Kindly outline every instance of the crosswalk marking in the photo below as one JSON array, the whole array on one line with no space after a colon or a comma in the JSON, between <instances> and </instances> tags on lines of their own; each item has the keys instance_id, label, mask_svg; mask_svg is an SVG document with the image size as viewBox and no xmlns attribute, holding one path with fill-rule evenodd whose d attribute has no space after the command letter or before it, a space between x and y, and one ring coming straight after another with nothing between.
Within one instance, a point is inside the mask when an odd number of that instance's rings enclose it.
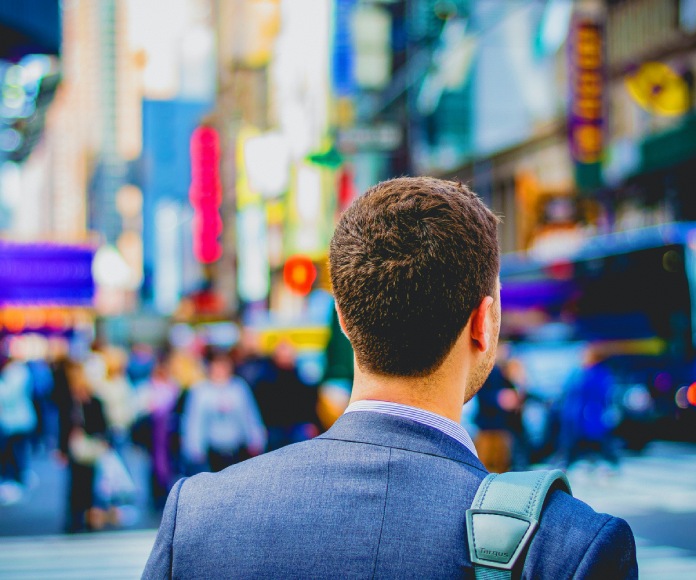
<instances>
[{"instance_id":1,"label":"crosswalk marking","mask_svg":"<svg viewBox=\"0 0 696 580\"><path fill-rule=\"evenodd\" d=\"M66 536L46 536L0 539L0 580L127 580L140 578L155 538L156 530L140 531L102 532L88 535Z\"/></svg>"},{"instance_id":2,"label":"crosswalk marking","mask_svg":"<svg viewBox=\"0 0 696 580\"><path fill-rule=\"evenodd\" d=\"M618 474L612 475L599 469L594 470L581 463L576 467L570 469L568 475L575 496L584 501L598 511L610 513L624 517L660 511L672 513L681 513L693 510L696 505L696 454L691 447L677 457L669 445L655 444L648 455L627 456L622 460Z\"/></svg>"},{"instance_id":3,"label":"crosswalk marking","mask_svg":"<svg viewBox=\"0 0 696 580\"><path fill-rule=\"evenodd\" d=\"M676 514L694 512L696 504L696 454L693 447L680 448L680 453L675 456L673 445L653 444L649 455L628 456L623 459L618 473L613 475L581 465L570 470L568 474L574 495L589 504L593 509L626 518L660 512ZM676 580L696 578L696 551L691 551L672 546L658 545L644 538L636 537L638 566L641 580Z\"/></svg>"},{"instance_id":4,"label":"crosswalk marking","mask_svg":"<svg viewBox=\"0 0 696 580\"><path fill-rule=\"evenodd\" d=\"M696 570L696 555L688 551L670 546L661 546L647 545L637 537L637 555L640 578L644 580L660 580L668 578L672 580L693 580Z\"/></svg>"}]
</instances>

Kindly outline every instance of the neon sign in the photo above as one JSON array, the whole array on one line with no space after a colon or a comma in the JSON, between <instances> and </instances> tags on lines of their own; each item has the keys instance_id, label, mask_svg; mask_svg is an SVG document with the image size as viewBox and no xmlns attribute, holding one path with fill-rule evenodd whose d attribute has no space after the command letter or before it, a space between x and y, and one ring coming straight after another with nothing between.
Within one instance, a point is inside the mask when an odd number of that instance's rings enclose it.
<instances>
[{"instance_id":1,"label":"neon sign","mask_svg":"<svg viewBox=\"0 0 696 580\"><path fill-rule=\"evenodd\" d=\"M0 309L15 305L30 305L91 306L94 300L95 284L92 273L92 264L94 256L94 248L90 246L52 244L48 243L24 243L0 241Z\"/></svg>"},{"instance_id":2,"label":"neon sign","mask_svg":"<svg viewBox=\"0 0 696 580\"><path fill-rule=\"evenodd\" d=\"M195 257L199 262L207 264L219 260L222 254L222 246L219 240L223 227L222 219L219 211L222 199L222 189L219 170L220 153L219 134L213 127L201 126L194 130L190 142L192 182L189 191L189 199L194 209L193 226L193 248Z\"/></svg>"},{"instance_id":3,"label":"neon sign","mask_svg":"<svg viewBox=\"0 0 696 580\"><path fill-rule=\"evenodd\" d=\"M316 268L310 258L302 255L296 255L289 258L286 262L283 271L283 278L286 286L295 292L301 295L308 295L317 276Z\"/></svg>"},{"instance_id":4,"label":"neon sign","mask_svg":"<svg viewBox=\"0 0 696 580\"><path fill-rule=\"evenodd\" d=\"M604 145L603 127L604 123L604 63L603 28L600 23L586 18L576 18L573 23L569 45L570 67L570 100L569 133L571 154L577 163L593 164L601 161Z\"/></svg>"}]
</instances>

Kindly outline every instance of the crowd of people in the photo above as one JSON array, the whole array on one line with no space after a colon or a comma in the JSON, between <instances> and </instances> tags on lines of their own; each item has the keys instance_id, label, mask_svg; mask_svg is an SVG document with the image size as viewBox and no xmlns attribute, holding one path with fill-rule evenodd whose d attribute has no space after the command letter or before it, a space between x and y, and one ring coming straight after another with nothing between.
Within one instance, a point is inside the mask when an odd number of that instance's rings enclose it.
<instances>
[{"instance_id":1,"label":"crowd of people","mask_svg":"<svg viewBox=\"0 0 696 580\"><path fill-rule=\"evenodd\" d=\"M70 357L67 341L54 340L45 358L26 360L8 355L7 348L0 370L0 505L20 502L33 474L30 468L32 450L51 454L66 471L65 532L75 532L119 525L119 507L132 501L137 488L124 459L134 446L147 455L150 475L149 497L154 510L162 510L171 486L182 476L204 471L218 471L255 455L316 436L326 427L318 417L318 388L308 382L298 368L296 352L289 343L280 342L270 356L263 355L246 339L233 348L206 346L182 349L167 347L157 349L138 343L128 350L96 341L85 357Z\"/></svg>"},{"instance_id":2,"label":"crowd of people","mask_svg":"<svg viewBox=\"0 0 696 580\"><path fill-rule=\"evenodd\" d=\"M46 358L25 360L6 355L0 369L0 505L19 502L33 475L29 463L32 449L52 453L67 473L65 531L72 532L119 524L119 506L132 502L136 487L123 459L134 445L147 455L149 470L149 496L153 510L162 510L171 487L180 477L204 471L218 471L245 459L296 442L311 439L330 426L348 403L348 392L334 400L330 383L324 390L304 378L297 364L297 354L288 342L280 342L269 357L261 354L252 333L242 333L240 341L231 349L199 345L194 348L156 348L143 344L135 344L128 350L96 341L85 357L70 357L66 341L51 340ZM613 469L618 463L612 431L612 379L596 348L589 346L583 363L570 377L563 396L548 408L543 446L532 444L524 418L526 405L533 401L522 363L510 355L508 345L501 345L497 362L484 387L468 406L470 416L462 421L473 434L479 456L490 471L523 470L542 459L566 470L577 460L593 452Z\"/></svg>"}]
</instances>

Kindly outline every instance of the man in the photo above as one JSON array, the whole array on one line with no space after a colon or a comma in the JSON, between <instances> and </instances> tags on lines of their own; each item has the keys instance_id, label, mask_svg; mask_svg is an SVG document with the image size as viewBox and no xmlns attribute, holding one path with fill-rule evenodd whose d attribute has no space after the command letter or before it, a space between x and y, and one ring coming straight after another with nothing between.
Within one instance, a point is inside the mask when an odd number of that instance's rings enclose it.
<instances>
[{"instance_id":1,"label":"man","mask_svg":"<svg viewBox=\"0 0 696 580\"><path fill-rule=\"evenodd\" d=\"M565 386L563 398L561 402L561 424L559 458L561 467L567 469L576 461L584 456L589 456L594 460L596 454L607 463L613 472L617 472L619 461L614 449L613 430L615 422L611 399L613 394L614 384L611 372L604 363L605 356L597 344L588 344L584 351L581 366L574 370Z\"/></svg>"},{"instance_id":2,"label":"man","mask_svg":"<svg viewBox=\"0 0 696 580\"><path fill-rule=\"evenodd\" d=\"M247 461L216 475L204 474L179 482L171 492L156 542L143 576L147 578L446 578L474 576L467 548L465 514L486 471L478 459L471 440L459 423L462 405L480 389L494 363L500 320L498 269L497 219L465 185L423 177L394 179L376 185L355 201L340 219L330 247L331 278L342 327L355 349L355 372L351 406L326 433L317 438ZM634 539L625 521L598 513L559 490L551 494L526 560L524 578L621 578L637 576Z\"/></svg>"}]
</instances>

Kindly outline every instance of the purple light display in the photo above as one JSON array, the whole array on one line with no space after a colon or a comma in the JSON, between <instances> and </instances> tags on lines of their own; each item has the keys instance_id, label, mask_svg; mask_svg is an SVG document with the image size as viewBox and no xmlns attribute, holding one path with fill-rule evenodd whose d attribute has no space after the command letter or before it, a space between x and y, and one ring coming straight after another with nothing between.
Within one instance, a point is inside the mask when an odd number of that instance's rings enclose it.
<instances>
[{"instance_id":1,"label":"purple light display","mask_svg":"<svg viewBox=\"0 0 696 580\"><path fill-rule=\"evenodd\" d=\"M47 305L82 306L91 306L94 298L95 286L91 270L95 249L88 246L73 246L53 244L28 244L0 241L0 307L20 305L35 306Z\"/></svg>"}]
</instances>

